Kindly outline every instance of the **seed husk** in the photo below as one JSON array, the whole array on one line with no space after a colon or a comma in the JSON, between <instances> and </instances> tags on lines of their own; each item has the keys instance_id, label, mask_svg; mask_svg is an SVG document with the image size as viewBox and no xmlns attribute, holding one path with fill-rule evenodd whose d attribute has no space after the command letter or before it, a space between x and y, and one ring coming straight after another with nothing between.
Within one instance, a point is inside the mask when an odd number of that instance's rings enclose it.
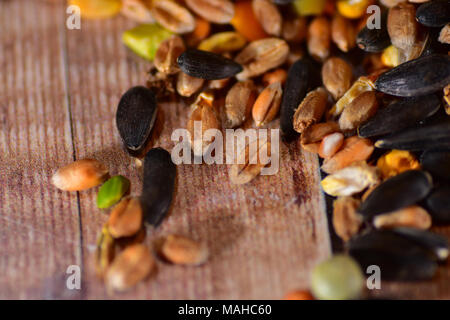
<instances>
[{"instance_id":1,"label":"seed husk","mask_svg":"<svg viewBox=\"0 0 450 320\"><path fill-rule=\"evenodd\" d=\"M374 91L366 91L361 94L352 101L343 111L339 119L339 125L341 130L346 131L350 131L355 129L361 125L367 122L370 118L374 116L377 111L378 107L378 102Z\"/></svg>"},{"instance_id":2,"label":"seed husk","mask_svg":"<svg viewBox=\"0 0 450 320\"><path fill-rule=\"evenodd\" d=\"M340 254L342 255L336 255L324 261L316 266L313 270L311 276L311 291L316 298L323 300L349 300L359 298L363 289L365 281L361 268L355 260L349 256Z\"/></svg>"},{"instance_id":3,"label":"seed husk","mask_svg":"<svg viewBox=\"0 0 450 320\"><path fill-rule=\"evenodd\" d=\"M436 259L441 261L445 261L449 255L449 251L448 242L446 238L437 234L433 233L429 231L421 230L413 228L399 227L391 230L394 232L401 235L409 240L418 244L430 251L435 255Z\"/></svg>"},{"instance_id":4,"label":"seed husk","mask_svg":"<svg viewBox=\"0 0 450 320\"><path fill-rule=\"evenodd\" d=\"M348 90L351 87L353 75L351 66L347 62L340 58L332 57L327 60L323 65L322 70L322 77L323 83L326 88L331 94L335 100L339 100Z\"/></svg>"},{"instance_id":5,"label":"seed husk","mask_svg":"<svg viewBox=\"0 0 450 320\"><path fill-rule=\"evenodd\" d=\"M59 189L66 191L82 191L99 185L107 179L108 175L108 169L101 163L94 159L85 159L83 160L78 160L57 170L55 174L52 177L52 183Z\"/></svg>"},{"instance_id":6,"label":"seed husk","mask_svg":"<svg viewBox=\"0 0 450 320\"><path fill-rule=\"evenodd\" d=\"M104 183L99 190L97 197L97 207L103 209L108 208L118 202L122 198L125 193L127 193L130 187L130 182L125 176L118 175L111 178Z\"/></svg>"},{"instance_id":7,"label":"seed husk","mask_svg":"<svg viewBox=\"0 0 450 320\"><path fill-rule=\"evenodd\" d=\"M441 186L432 192L426 201L427 206L434 222L438 224L446 224L450 223L450 187L446 186Z\"/></svg>"},{"instance_id":8,"label":"seed husk","mask_svg":"<svg viewBox=\"0 0 450 320\"><path fill-rule=\"evenodd\" d=\"M97 241L95 257L95 265L96 273L98 277L103 278L107 270L113 261L115 256L115 239L111 235L108 228L108 224L105 224L102 229L98 237Z\"/></svg>"},{"instance_id":9,"label":"seed husk","mask_svg":"<svg viewBox=\"0 0 450 320\"><path fill-rule=\"evenodd\" d=\"M355 47L356 43L356 32L354 28L352 23L338 14L333 19L331 25L331 39L342 52L347 52Z\"/></svg>"},{"instance_id":10,"label":"seed husk","mask_svg":"<svg viewBox=\"0 0 450 320\"><path fill-rule=\"evenodd\" d=\"M345 138L343 134L339 132L335 132L328 135L323 138L320 144L318 152L319 156L326 159L331 158L342 146Z\"/></svg>"},{"instance_id":11,"label":"seed husk","mask_svg":"<svg viewBox=\"0 0 450 320\"><path fill-rule=\"evenodd\" d=\"M376 141L375 146L378 148L384 148L416 151L430 149L450 149L450 127L448 123L440 123L442 124L429 125L417 128L409 129L405 131L391 135L385 138Z\"/></svg>"},{"instance_id":12,"label":"seed husk","mask_svg":"<svg viewBox=\"0 0 450 320\"><path fill-rule=\"evenodd\" d=\"M361 201L357 199L350 197L338 197L333 203L333 226L336 233L342 240L347 241L353 237L359 230L363 222L363 218L358 214L356 209L359 207Z\"/></svg>"},{"instance_id":13,"label":"seed husk","mask_svg":"<svg viewBox=\"0 0 450 320\"><path fill-rule=\"evenodd\" d=\"M144 218L150 225L158 226L166 215L170 207L175 187L176 169L175 164L172 162L170 153L161 148L152 148L147 154L144 159L144 173L142 194L140 198L144 213Z\"/></svg>"},{"instance_id":14,"label":"seed husk","mask_svg":"<svg viewBox=\"0 0 450 320\"><path fill-rule=\"evenodd\" d=\"M293 126L296 132L301 133L309 126L319 121L322 117L326 109L328 96L324 88L319 87L316 90L309 92L298 107L293 117Z\"/></svg>"},{"instance_id":15,"label":"seed husk","mask_svg":"<svg viewBox=\"0 0 450 320\"><path fill-rule=\"evenodd\" d=\"M118 105L116 116L116 124L120 135L127 151L132 155L140 153L145 146L154 125L158 108L155 94L150 89L140 86L129 89L124 95L123 95Z\"/></svg>"},{"instance_id":16,"label":"seed husk","mask_svg":"<svg viewBox=\"0 0 450 320\"><path fill-rule=\"evenodd\" d=\"M383 13L381 17L380 28L376 28L370 29L366 26L360 30L356 38L356 42L359 48L367 52L371 52L375 53L380 52L387 48L391 43L389 35L387 28L387 14Z\"/></svg>"},{"instance_id":17,"label":"seed husk","mask_svg":"<svg viewBox=\"0 0 450 320\"><path fill-rule=\"evenodd\" d=\"M353 135L352 137L345 139L342 147L335 155L330 158L325 160L321 168L323 171L330 174L348 166L354 162L367 160L372 153L374 149L372 142L370 140L366 139L359 138Z\"/></svg>"},{"instance_id":18,"label":"seed husk","mask_svg":"<svg viewBox=\"0 0 450 320\"><path fill-rule=\"evenodd\" d=\"M185 46L181 37L175 35L170 38L162 42L159 47L155 55L154 65L159 72L166 74L173 74L178 72L179 70L177 63L177 59L181 53L185 52Z\"/></svg>"},{"instance_id":19,"label":"seed husk","mask_svg":"<svg viewBox=\"0 0 450 320\"><path fill-rule=\"evenodd\" d=\"M324 192L333 196L350 196L360 192L367 188L378 184L380 180L379 173L376 167L369 166L364 160L353 164L325 177L321 182Z\"/></svg>"},{"instance_id":20,"label":"seed husk","mask_svg":"<svg viewBox=\"0 0 450 320\"><path fill-rule=\"evenodd\" d=\"M196 241L186 237L178 235L168 235L162 245L161 249L161 253L165 259L175 264L190 265L196 266L205 263L207 260L209 255L209 251L205 244Z\"/></svg>"},{"instance_id":21,"label":"seed husk","mask_svg":"<svg viewBox=\"0 0 450 320\"><path fill-rule=\"evenodd\" d=\"M198 49L201 50L208 51L216 53L221 53L230 52L242 49L246 44L246 39L242 35L237 32L228 31L224 32L217 33L204 40L199 44Z\"/></svg>"},{"instance_id":22,"label":"seed husk","mask_svg":"<svg viewBox=\"0 0 450 320\"><path fill-rule=\"evenodd\" d=\"M118 256L117 256L105 275L105 282L109 290L123 291L132 287L149 276L152 271L155 267L155 262L148 248L141 244L136 244L128 247Z\"/></svg>"},{"instance_id":23,"label":"seed husk","mask_svg":"<svg viewBox=\"0 0 450 320\"><path fill-rule=\"evenodd\" d=\"M330 51L331 33L330 29L330 25L328 21L325 17L315 17L308 27L308 32L307 43L308 51L312 57L320 61L324 61L329 55Z\"/></svg>"},{"instance_id":24,"label":"seed husk","mask_svg":"<svg viewBox=\"0 0 450 320\"><path fill-rule=\"evenodd\" d=\"M260 94L256 100L253 106L252 111L252 115L255 122L258 127L266 124L273 120L277 115L280 108L282 95L283 91L280 82L274 82L265 88Z\"/></svg>"},{"instance_id":25,"label":"seed husk","mask_svg":"<svg viewBox=\"0 0 450 320\"><path fill-rule=\"evenodd\" d=\"M449 22L450 12L450 1L446 0L439 0L437 1L431 1L423 4L419 6L416 13L416 17L417 21L426 26L431 27L439 27L443 26Z\"/></svg>"},{"instance_id":26,"label":"seed husk","mask_svg":"<svg viewBox=\"0 0 450 320\"><path fill-rule=\"evenodd\" d=\"M185 97L189 97L191 96L202 88L205 81L203 79L189 76L189 75L183 72L179 72L178 74L176 88L177 86L177 93L182 96Z\"/></svg>"},{"instance_id":27,"label":"seed husk","mask_svg":"<svg viewBox=\"0 0 450 320\"><path fill-rule=\"evenodd\" d=\"M404 97L425 95L433 93L440 90L450 82L450 56L445 55L431 54L402 64L380 75L375 82L375 88L379 91L396 96L400 96Z\"/></svg>"},{"instance_id":28,"label":"seed husk","mask_svg":"<svg viewBox=\"0 0 450 320\"><path fill-rule=\"evenodd\" d=\"M232 165L229 174L230 181L234 184L245 184L251 181L260 174L262 169L270 163L264 163L260 155L265 155L269 160L271 153L271 145L269 141L263 140L255 140L246 145L244 149L240 151L237 161L237 163Z\"/></svg>"},{"instance_id":29,"label":"seed husk","mask_svg":"<svg viewBox=\"0 0 450 320\"><path fill-rule=\"evenodd\" d=\"M236 56L235 61L243 66L243 71L236 76L239 81L258 76L273 68L276 68L285 62L289 53L289 47L285 40L275 38L268 38L260 40L254 41L248 45Z\"/></svg>"},{"instance_id":30,"label":"seed husk","mask_svg":"<svg viewBox=\"0 0 450 320\"><path fill-rule=\"evenodd\" d=\"M119 202L112 210L108 222L108 226L110 234L115 238L128 237L135 235L142 227L143 216L142 207L139 198L133 197L128 197Z\"/></svg>"},{"instance_id":31,"label":"seed husk","mask_svg":"<svg viewBox=\"0 0 450 320\"><path fill-rule=\"evenodd\" d=\"M156 21L165 28L173 32L180 34L192 32L195 28L196 21L193 16L187 9L180 5L175 2L168 0L157 0L153 5L152 9L152 13Z\"/></svg>"},{"instance_id":32,"label":"seed husk","mask_svg":"<svg viewBox=\"0 0 450 320\"><path fill-rule=\"evenodd\" d=\"M256 92L254 84L252 80L248 80L241 82L237 82L228 92L225 99L225 126L228 128L233 128L241 125L247 119L250 114L251 110L256 98Z\"/></svg>"},{"instance_id":33,"label":"seed husk","mask_svg":"<svg viewBox=\"0 0 450 320\"><path fill-rule=\"evenodd\" d=\"M293 64L289 69L285 88L280 111L280 126L283 140L288 142L294 139L297 135L297 134L293 127L293 117L297 108L304 98L307 92L308 87L312 86L310 82L314 72L312 64L306 59L300 59Z\"/></svg>"},{"instance_id":34,"label":"seed husk","mask_svg":"<svg viewBox=\"0 0 450 320\"><path fill-rule=\"evenodd\" d=\"M386 107L378 111L373 118L369 119L368 122L362 125L358 129L358 135L365 138L394 133L416 124L428 117L436 113L440 107L439 99L434 94L430 95L415 97L401 99L390 104Z\"/></svg>"},{"instance_id":35,"label":"seed husk","mask_svg":"<svg viewBox=\"0 0 450 320\"><path fill-rule=\"evenodd\" d=\"M386 180L375 188L361 205L357 212L363 215L366 220L370 219L377 215L398 210L399 209L416 204L423 199L430 193L432 186L432 180L431 175L426 172L418 170L409 170Z\"/></svg>"},{"instance_id":36,"label":"seed husk","mask_svg":"<svg viewBox=\"0 0 450 320\"><path fill-rule=\"evenodd\" d=\"M329 121L331 122L326 122L314 124L306 128L303 132L301 136L301 144L309 144L319 142L326 136L333 133L340 131L339 126L336 122Z\"/></svg>"},{"instance_id":37,"label":"seed husk","mask_svg":"<svg viewBox=\"0 0 450 320\"><path fill-rule=\"evenodd\" d=\"M271 2L272 1L266 0L253 0L252 5L253 11L258 20L265 31L267 33L274 36L280 36L281 32L282 24L282 17L276 5Z\"/></svg>"},{"instance_id":38,"label":"seed husk","mask_svg":"<svg viewBox=\"0 0 450 320\"><path fill-rule=\"evenodd\" d=\"M219 24L225 24L229 23L235 14L234 5L231 1L225 0L185 0L186 4L190 9L203 18L208 21Z\"/></svg>"},{"instance_id":39,"label":"seed husk","mask_svg":"<svg viewBox=\"0 0 450 320\"><path fill-rule=\"evenodd\" d=\"M408 50L414 44L418 31L418 27L417 23L415 19L415 6L412 4L403 2L394 7L389 9L388 17L387 22L387 27L390 38L393 45L400 49L404 50Z\"/></svg>"},{"instance_id":40,"label":"seed husk","mask_svg":"<svg viewBox=\"0 0 450 320\"><path fill-rule=\"evenodd\" d=\"M424 170L430 172L433 178L446 180L450 181L450 151L428 150L421 154L420 161L421 165Z\"/></svg>"},{"instance_id":41,"label":"seed husk","mask_svg":"<svg viewBox=\"0 0 450 320\"><path fill-rule=\"evenodd\" d=\"M376 228L386 228L407 227L421 229L427 229L431 227L431 217L426 210L419 206L414 205L391 212L378 215L374 218L373 223Z\"/></svg>"},{"instance_id":42,"label":"seed husk","mask_svg":"<svg viewBox=\"0 0 450 320\"><path fill-rule=\"evenodd\" d=\"M231 77L235 75L243 70L242 66L236 62L214 53L200 50L190 49L179 56L177 61L180 68L183 72L193 77L209 80L223 79Z\"/></svg>"},{"instance_id":43,"label":"seed husk","mask_svg":"<svg viewBox=\"0 0 450 320\"><path fill-rule=\"evenodd\" d=\"M382 280L410 281L415 280L427 280L433 277L437 270L437 264L432 254L427 249L413 241L399 234L389 230L374 230L353 238L348 243L349 251L350 255L356 259L365 271L369 265L376 265L382 270L381 274Z\"/></svg>"}]
</instances>

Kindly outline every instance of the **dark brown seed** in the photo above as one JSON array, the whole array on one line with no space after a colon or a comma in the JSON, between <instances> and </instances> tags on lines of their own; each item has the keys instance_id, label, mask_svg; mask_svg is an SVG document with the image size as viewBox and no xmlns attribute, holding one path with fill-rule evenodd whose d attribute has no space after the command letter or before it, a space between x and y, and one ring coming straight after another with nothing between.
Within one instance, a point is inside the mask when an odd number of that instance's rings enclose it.
<instances>
[{"instance_id":1,"label":"dark brown seed","mask_svg":"<svg viewBox=\"0 0 450 320\"><path fill-rule=\"evenodd\" d=\"M450 21L450 0L435 0L423 4L417 9L416 16L417 21L426 26L431 27L439 27L443 26Z\"/></svg>"},{"instance_id":2,"label":"dark brown seed","mask_svg":"<svg viewBox=\"0 0 450 320\"><path fill-rule=\"evenodd\" d=\"M166 215L170 207L172 200L174 190L176 174L176 168L173 162L172 162L170 153L161 148L153 148L146 154L144 161L144 175L143 188L141 197L141 201L144 212L144 218L150 225L158 226Z\"/></svg>"},{"instance_id":3,"label":"dark brown seed","mask_svg":"<svg viewBox=\"0 0 450 320\"><path fill-rule=\"evenodd\" d=\"M380 75L375 83L375 88L379 91L396 96L401 96L406 97L413 96L417 96L429 94L442 90L450 81L450 56L446 55L431 54L402 64Z\"/></svg>"},{"instance_id":4,"label":"dark brown seed","mask_svg":"<svg viewBox=\"0 0 450 320\"><path fill-rule=\"evenodd\" d=\"M366 25L358 34L356 40L358 47L367 52L381 52L391 44L390 40L389 35L387 31L386 20L387 22L387 13L383 13L381 21L381 28L369 29Z\"/></svg>"},{"instance_id":5,"label":"dark brown seed","mask_svg":"<svg viewBox=\"0 0 450 320\"><path fill-rule=\"evenodd\" d=\"M410 170L388 179L376 187L368 196L358 209L358 213L362 214L366 220L369 220L376 215L397 210L417 203L428 195L432 187L432 180L431 175L423 171L415 170Z\"/></svg>"},{"instance_id":6,"label":"dark brown seed","mask_svg":"<svg viewBox=\"0 0 450 320\"><path fill-rule=\"evenodd\" d=\"M216 80L231 77L243 70L242 66L234 61L217 54L210 52L192 49L186 51L179 56L177 61L180 68L183 72L193 77L209 80Z\"/></svg>"},{"instance_id":7,"label":"dark brown seed","mask_svg":"<svg viewBox=\"0 0 450 320\"><path fill-rule=\"evenodd\" d=\"M272 0L273 3L280 5L285 5L293 2L296 0Z\"/></svg>"},{"instance_id":8,"label":"dark brown seed","mask_svg":"<svg viewBox=\"0 0 450 320\"><path fill-rule=\"evenodd\" d=\"M430 150L426 151L421 155L420 162L423 169L431 173L434 178L441 180L441 179L450 181L450 151L436 151Z\"/></svg>"},{"instance_id":9,"label":"dark brown seed","mask_svg":"<svg viewBox=\"0 0 450 320\"><path fill-rule=\"evenodd\" d=\"M119 103L116 114L116 123L119 133L126 148L132 155L141 151L150 135L157 115L157 103L155 95L151 90L141 86L130 88L124 95L123 95Z\"/></svg>"},{"instance_id":10,"label":"dark brown seed","mask_svg":"<svg viewBox=\"0 0 450 320\"><path fill-rule=\"evenodd\" d=\"M374 230L360 236L352 238L349 243L349 254L359 262L364 270L371 265L376 265L380 267L382 280L395 280L399 281L416 280L424 280L432 278L435 274L437 270L437 263L431 252L422 246L397 233L387 230Z\"/></svg>"},{"instance_id":11,"label":"dark brown seed","mask_svg":"<svg viewBox=\"0 0 450 320\"><path fill-rule=\"evenodd\" d=\"M440 107L440 101L434 94L424 96L405 98L394 102L377 112L374 117L370 119L367 123L359 127L358 132L359 136L366 138L371 137L394 133L416 124L428 117L436 113Z\"/></svg>"},{"instance_id":12,"label":"dark brown seed","mask_svg":"<svg viewBox=\"0 0 450 320\"><path fill-rule=\"evenodd\" d=\"M429 212L432 217L433 222L439 224L450 224L450 186L443 186L433 191L427 199L426 203L429 210Z\"/></svg>"},{"instance_id":13,"label":"dark brown seed","mask_svg":"<svg viewBox=\"0 0 450 320\"><path fill-rule=\"evenodd\" d=\"M412 129L391 135L385 138L376 141L375 145L377 148L390 149L396 149L417 151L429 149L450 149L450 123L439 123L441 124L430 125Z\"/></svg>"}]
</instances>

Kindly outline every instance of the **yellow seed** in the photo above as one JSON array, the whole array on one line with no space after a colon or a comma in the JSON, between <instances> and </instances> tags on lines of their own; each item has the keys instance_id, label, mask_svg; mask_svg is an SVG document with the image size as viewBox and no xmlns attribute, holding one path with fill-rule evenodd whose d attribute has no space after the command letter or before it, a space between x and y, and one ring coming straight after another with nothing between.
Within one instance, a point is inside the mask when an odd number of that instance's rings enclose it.
<instances>
[{"instance_id":1,"label":"yellow seed","mask_svg":"<svg viewBox=\"0 0 450 320\"><path fill-rule=\"evenodd\" d=\"M103 19L112 17L116 15L120 12L122 5L121 0L69 0L69 5L74 5L80 7L81 17L89 19Z\"/></svg>"},{"instance_id":2,"label":"yellow seed","mask_svg":"<svg viewBox=\"0 0 450 320\"><path fill-rule=\"evenodd\" d=\"M108 171L104 165L97 160L89 159L85 159L83 160L79 160L59 169L52 177L52 183L58 188L65 191L82 191L97 186L105 181L108 175Z\"/></svg>"},{"instance_id":3,"label":"yellow seed","mask_svg":"<svg viewBox=\"0 0 450 320\"><path fill-rule=\"evenodd\" d=\"M379 158L377 162L377 166L380 170L384 178L386 178L394 176L408 170L416 170L420 169L420 165L418 161L413 154L408 151L402 150L393 150Z\"/></svg>"},{"instance_id":4,"label":"yellow seed","mask_svg":"<svg viewBox=\"0 0 450 320\"><path fill-rule=\"evenodd\" d=\"M322 13L325 7L326 1L327 0L295 0L293 4L296 11L300 16L314 15L318 15Z\"/></svg>"},{"instance_id":5,"label":"yellow seed","mask_svg":"<svg viewBox=\"0 0 450 320\"><path fill-rule=\"evenodd\" d=\"M347 18L354 19L362 17L365 13L366 9L369 4L369 0L339 0L337 3L337 8L340 14L345 17Z\"/></svg>"},{"instance_id":6,"label":"yellow seed","mask_svg":"<svg viewBox=\"0 0 450 320\"><path fill-rule=\"evenodd\" d=\"M394 67L398 66L401 62L400 61L400 51L395 46L391 45L385 49L384 50L381 56L381 60L384 65L388 67Z\"/></svg>"},{"instance_id":7,"label":"yellow seed","mask_svg":"<svg viewBox=\"0 0 450 320\"><path fill-rule=\"evenodd\" d=\"M198 47L198 49L217 53L221 53L239 50L243 48L246 43L246 39L240 34L236 32L228 31L230 32L225 32L217 33L210 37L202 41Z\"/></svg>"}]
</instances>

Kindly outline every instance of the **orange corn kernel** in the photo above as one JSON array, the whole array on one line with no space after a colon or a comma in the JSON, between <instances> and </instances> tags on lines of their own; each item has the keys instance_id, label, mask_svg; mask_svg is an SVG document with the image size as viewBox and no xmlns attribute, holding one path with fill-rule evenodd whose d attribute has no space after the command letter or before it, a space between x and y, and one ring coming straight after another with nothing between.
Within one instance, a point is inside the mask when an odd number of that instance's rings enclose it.
<instances>
[{"instance_id":1,"label":"orange corn kernel","mask_svg":"<svg viewBox=\"0 0 450 320\"><path fill-rule=\"evenodd\" d=\"M231 21L231 25L248 40L251 41L257 40L268 37L253 12L252 1L244 1L235 3L235 15Z\"/></svg>"}]
</instances>

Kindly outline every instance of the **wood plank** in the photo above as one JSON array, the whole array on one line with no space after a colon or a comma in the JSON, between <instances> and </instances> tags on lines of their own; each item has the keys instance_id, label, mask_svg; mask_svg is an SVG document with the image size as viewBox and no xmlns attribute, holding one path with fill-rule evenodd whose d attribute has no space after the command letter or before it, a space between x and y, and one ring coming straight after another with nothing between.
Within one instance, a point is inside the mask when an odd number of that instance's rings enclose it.
<instances>
[{"instance_id":1,"label":"wood plank","mask_svg":"<svg viewBox=\"0 0 450 320\"><path fill-rule=\"evenodd\" d=\"M62 53L63 25L62 6L43 5L36 1L0 1L0 78L1 82L0 91L0 235L0 299L35 298L79 298L79 292L66 290L65 281L66 268L70 265L81 265L80 226L76 194L63 193L50 186L49 180L55 168L62 164L73 161L73 153L69 113L66 102L64 60Z\"/></svg>"},{"instance_id":2,"label":"wood plank","mask_svg":"<svg viewBox=\"0 0 450 320\"><path fill-rule=\"evenodd\" d=\"M172 232L188 235L207 242L211 250L211 259L206 265L196 268L187 268L167 265L159 260L157 276L129 292L116 296L122 298L180 299L229 298L275 299L282 297L287 290L299 287L307 287L312 266L329 255L330 250L322 199L318 185L318 170L317 159L308 153L303 154L294 143L289 149L283 145L281 151L282 164L278 175L261 178L245 186L234 186L229 183L227 166L185 165L178 166L178 179L174 203L171 215L157 231L149 231L149 241ZM145 83L146 64L135 62L127 57L127 53L120 40L120 34L131 24L122 18L98 22L84 21L81 31L67 31L71 105L77 158L94 157L109 165L113 174L119 173L131 178L133 187L132 193L138 194L141 186L138 173L131 160L123 151L114 123L115 109L122 93L132 86ZM95 190L81 193L81 206L85 275L85 298L102 298L106 296L103 284L94 276L93 263L93 252L98 232L107 218L106 214L95 208ZM189 110L184 104L161 104L165 121L163 130L156 144L170 151L175 143L169 140L173 129L185 127Z\"/></svg>"}]
</instances>

